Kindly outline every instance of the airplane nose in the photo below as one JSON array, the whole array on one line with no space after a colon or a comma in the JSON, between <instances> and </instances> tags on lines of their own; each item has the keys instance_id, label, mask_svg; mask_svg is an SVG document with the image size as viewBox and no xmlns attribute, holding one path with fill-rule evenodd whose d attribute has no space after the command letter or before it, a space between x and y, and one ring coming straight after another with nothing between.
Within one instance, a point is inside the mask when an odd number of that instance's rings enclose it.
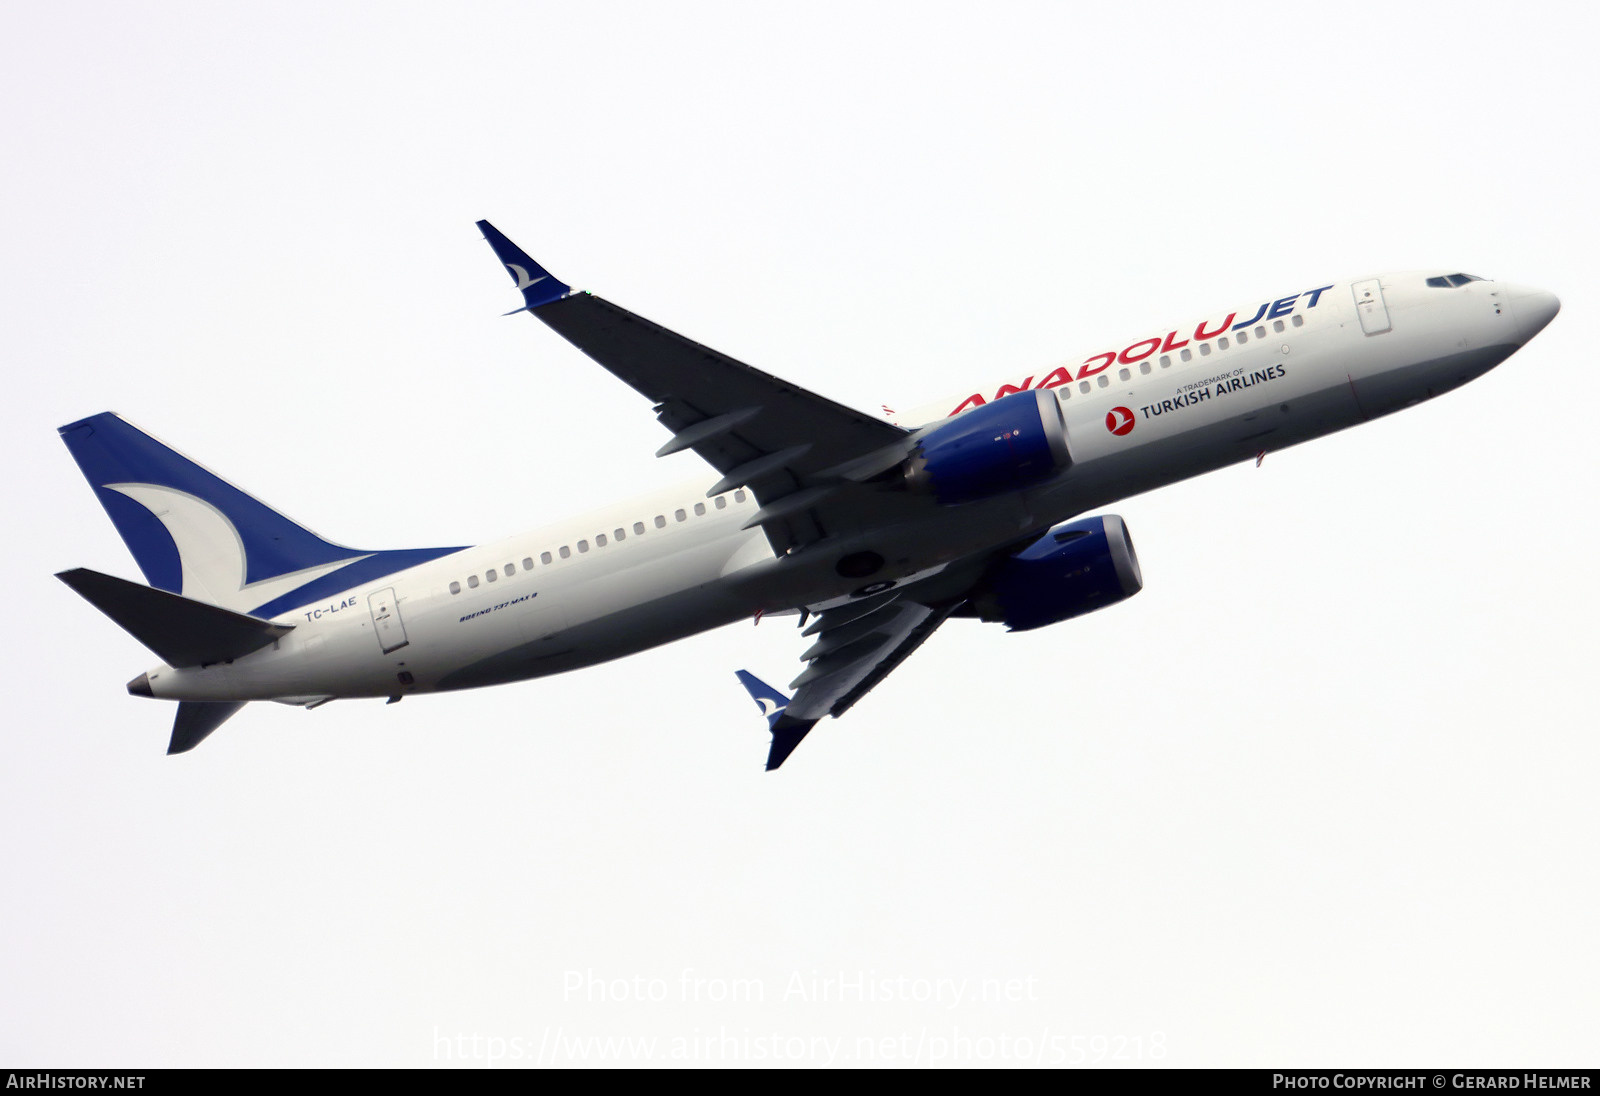
<instances>
[{"instance_id":1,"label":"airplane nose","mask_svg":"<svg viewBox=\"0 0 1600 1096\"><path fill-rule=\"evenodd\" d=\"M1554 294L1544 290L1514 285L1506 287L1507 300L1518 323L1524 341L1531 339L1550 323L1560 310L1560 302Z\"/></svg>"}]
</instances>

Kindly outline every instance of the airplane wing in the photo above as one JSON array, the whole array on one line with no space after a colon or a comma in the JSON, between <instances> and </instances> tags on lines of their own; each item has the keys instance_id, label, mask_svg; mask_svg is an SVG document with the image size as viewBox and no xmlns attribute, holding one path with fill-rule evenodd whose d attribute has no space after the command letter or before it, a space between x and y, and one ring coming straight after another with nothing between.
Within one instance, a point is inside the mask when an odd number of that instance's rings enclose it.
<instances>
[{"instance_id":1,"label":"airplane wing","mask_svg":"<svg viewBox=\"0 0 1600 1096\"><path fill-rule=\"evenodd\" d=\"M681 336L594 295L573 292L486 221L476 223L525 297L524 308L653 403L658 420L674 435L656 454L661 457L691 448L723 475L707 492L707 497L747 485L762 506L747 527L761 525L777 553L884 520L884 496L859 486L860 481L893 467L907 455L909 431L823 398Z\"/></svg>"},{"instance_id":2,"label":"airplane wing","mask_svg":"<svg viewBox=\"0 0 1600 1096\"><path fill-rule=\"evenodd\" d=\"M745 671L738 671L739 678L768 718L773 738L766 767L769 771L780 766L816 724L825 716L840 716L885 678L963 604L964 599L944 577L823 611L802 634L818 638L801 657L809 666L790 684L796 693L789 698Z\"/></svg>"}]
</instances>

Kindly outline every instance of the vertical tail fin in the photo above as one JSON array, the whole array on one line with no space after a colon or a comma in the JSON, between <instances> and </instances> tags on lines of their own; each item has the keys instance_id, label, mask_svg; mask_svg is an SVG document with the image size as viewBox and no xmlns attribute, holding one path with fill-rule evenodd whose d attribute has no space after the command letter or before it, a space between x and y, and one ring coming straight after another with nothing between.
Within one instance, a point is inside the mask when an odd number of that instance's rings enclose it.
<instances>
[{"instance_id":1,"label":"vertical tail fin","mask_svg":"<svg viewBox=\"0 0 1600 1096\"><path fill-rule=\"evenodd\" d=\"M63 439L151 586L236 611L268 616L460 549L448 548L373 552L326 541L110 412L105 412L59 428Z\"/></svg>"}]
</instances>

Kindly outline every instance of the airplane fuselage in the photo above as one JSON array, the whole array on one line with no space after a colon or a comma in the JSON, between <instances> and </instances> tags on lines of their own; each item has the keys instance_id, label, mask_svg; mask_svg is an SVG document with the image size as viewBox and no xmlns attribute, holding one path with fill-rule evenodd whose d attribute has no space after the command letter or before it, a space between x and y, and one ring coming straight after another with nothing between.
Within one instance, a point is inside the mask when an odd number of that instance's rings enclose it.
<instances>
[{"instance_id":1,"label":"airplane fuselage","mask_svg":"<svg viewBox=\"0 0 1600 1096\"><path fill-rule=\"evenodd\" d=\"M707 476L676 492L642 498L489 544L465 549L273 616L295 630L256 652L218 665L153 669L142 679L155 697L194 700L276 699L305 704L338 697L391 697L504 683L593 665L752 616L839 604L1027 540L1059 522L1112 502L1388 414L1461 385L1503 361L1555 314L1551 295L1485 280L1438 288L1422 274L1399 274L1323 286L1176 326L919 410L906 419L936 425L950 416L1016 392L1048 387L1060 402L1071 465L1036 487L974 502L918 509L857 537L843 536L777 556L761 527L745 528L759 504L742 488L706 499ZM840 557L866 550L883 557L883 566L869 576L841 576Z\"/></svg>"}]
</instances>

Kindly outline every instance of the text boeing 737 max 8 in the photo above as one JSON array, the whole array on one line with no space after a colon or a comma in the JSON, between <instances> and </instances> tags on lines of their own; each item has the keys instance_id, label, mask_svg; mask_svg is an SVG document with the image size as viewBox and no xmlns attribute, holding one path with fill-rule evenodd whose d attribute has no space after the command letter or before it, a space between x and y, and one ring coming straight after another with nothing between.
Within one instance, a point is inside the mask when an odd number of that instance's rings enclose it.
<instances>
[{"instance_id":1,"label":"text boeing 737 max 8","mask_svg":"<svg viewBox=\"0 0 1600 1096\"><path fill-rule=\"evenodd\" d=\"M755 615L797 611L812 642L791 698L740 671L772 730L768 768L776 768L823 715L841 716L951 616L975 617L1023 631L1075 617L1138 593L1143 580L1126 527L1117 516L1075 517L1125 497L1385 415L1463 384L1499 364L1551 321L1560 305L1552 293L1458 274L1404 273L1312 286L1186 324L1149 329L1136 339L903 416L910 429L856 412L699 345L588 293L574 293L489 224L478 224L535 316L644 396L672 436L656 455L692 450L716 470L674 495L645 498L482 547L371 551L325 541L108 412L62 427L62 436L144 573L148 586L79 568L59 576L165 661L128 684L132 694L180 701L168 752L188 751L251 699L313 707L336 698L401 696L513 682L591 665Z\"/></svg>"}]
</instances>

